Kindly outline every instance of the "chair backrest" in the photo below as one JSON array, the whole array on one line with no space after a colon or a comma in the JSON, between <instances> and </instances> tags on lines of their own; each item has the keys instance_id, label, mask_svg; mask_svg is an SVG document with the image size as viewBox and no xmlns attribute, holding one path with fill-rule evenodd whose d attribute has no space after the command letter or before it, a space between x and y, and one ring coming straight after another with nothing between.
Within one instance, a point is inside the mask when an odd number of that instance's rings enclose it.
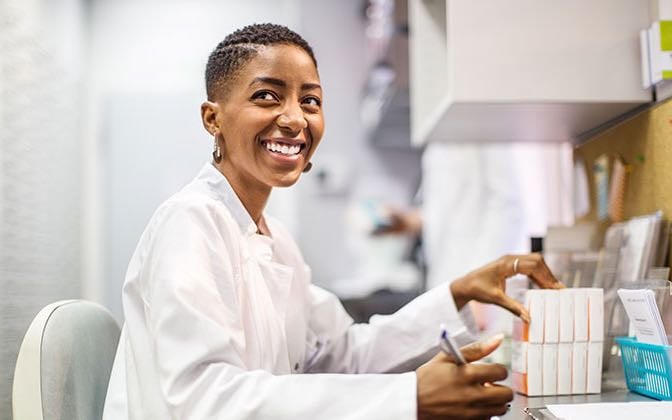
<instances>
[{"instance_id":1,"label":"chair backrest","mask_svg":"<svg viewBox=\"0 0 672 420\"><path fill-rule=\"evenodd\" d=\"M13 385L13 418L19 420L101 420L110 374L120 334L119 326L109 312L101 306L91 302L80 300L68 300L53 303L42 309L36 316L25 334L17 359Z\"/></svg>"}]
</instances>

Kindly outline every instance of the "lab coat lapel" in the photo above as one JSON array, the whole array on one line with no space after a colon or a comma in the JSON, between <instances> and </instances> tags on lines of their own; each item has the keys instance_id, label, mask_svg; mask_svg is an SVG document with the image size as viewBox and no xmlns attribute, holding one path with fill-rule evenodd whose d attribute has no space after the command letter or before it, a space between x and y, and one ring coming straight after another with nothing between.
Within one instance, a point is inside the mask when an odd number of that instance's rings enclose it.
<instances>
[{"instance_id":1,"label":"lab coat lapel","mask_svg":"<svg viewBox=\"0 0 672 420\"><path fill-rule=\"evenodd\" d=\"M274 243L274 252L276 259L289 267L297 267L292 270L291 287L289 291L285 315L285 327L288 351L292 370L293 373L302 373L304 368L306 337L307 336L305 307L307 288L310 278L310 271L306 265L301 261L296 260L295 256L290 252L291 248L285 241L281 235L276 235Z\"/></svg>"},{"instance_id":2,"label":"lab coat lapel","mask_svg":"<svg viewBox=\"0 0 672 420\"><path fill-rule=\"evenodd\" d=\"M272 371L277 374L286 374L291 372L291 366L288 353L285 321L293 275L293 268L273 262L272 257L271 239L257 235L251 235L248 239L250 254L249 268L258 283L251 285L260 294L258 303L263 306L254 309L257 314L265 313L261 322L268 326L262 334L262 340L267 341L270 345L261 351L272 359Z\"/></svg>"},{"instance_id":3,"label":"lab coat lapel","mask_svg":"<svg viewBox=\"0 0 672 420\"><path fill-rule=\"evenodd\" d=\"M274 309L278 320L284 325L286 320L287 310L290 304L289 300L292 286L292 282L294 275L294 270L290 267L270 261L262 260L257 260L258 265L272 299Z\"/></svg>"}]
</instances>

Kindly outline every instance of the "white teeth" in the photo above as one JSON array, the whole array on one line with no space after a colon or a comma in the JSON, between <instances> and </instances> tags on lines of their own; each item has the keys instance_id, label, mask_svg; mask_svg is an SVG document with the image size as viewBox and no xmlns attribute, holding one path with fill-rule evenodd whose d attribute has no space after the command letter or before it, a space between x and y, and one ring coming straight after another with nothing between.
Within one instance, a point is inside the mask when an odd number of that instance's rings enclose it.
<instances>
[{"instance_id":1,"label":"white teeth","mask_svg":"<svg viewBox=\"0 0 672 420\"><path fill-rule=\"evenodd\" d=\"M276 143L272 142L265 142L265 146L267 150L286 155L295 155L299 153L301 149L301 145L293 145L289 146L285 144Z\"/></svg>"}]
</instances>

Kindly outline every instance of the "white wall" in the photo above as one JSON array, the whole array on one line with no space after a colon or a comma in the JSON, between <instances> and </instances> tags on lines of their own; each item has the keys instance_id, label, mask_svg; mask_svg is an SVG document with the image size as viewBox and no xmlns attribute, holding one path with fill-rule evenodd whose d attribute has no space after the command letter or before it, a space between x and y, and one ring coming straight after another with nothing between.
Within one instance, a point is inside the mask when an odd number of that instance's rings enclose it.
<instances>
[{"instance_id":1,"label":"white wall","mask_svg":"<svg viewBox=\"0 0 672 420\"><path fill-rule=\"evenodd\" d=\"M81 139L79 128L83 106L81 100L84 27L84 12L82 2L77 0L2 0L0 4L0 108L0 247L0 288L2 295L0 308L0 420L11 419L11 387L16 356L23 336L34 316L44 305L60 299L80 297L80 214L81 180L80 161Z\"/></svg>"}]
</instances>

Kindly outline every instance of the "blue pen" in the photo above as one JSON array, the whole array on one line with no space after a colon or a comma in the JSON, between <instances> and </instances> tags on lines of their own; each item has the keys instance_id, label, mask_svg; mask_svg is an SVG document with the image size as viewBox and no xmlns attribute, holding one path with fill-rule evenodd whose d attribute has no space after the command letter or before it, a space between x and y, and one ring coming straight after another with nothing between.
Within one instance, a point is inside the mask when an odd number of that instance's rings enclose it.
<instances>
[{"instance_id":1,"label":"blue pen","mask_svg":"<svg viewBox=\"0 0 672 420\"><path fill-rule=\"evenodd\" d=\"M441 323L441 332L439 344L442 351L449 355L453 357L457 365L463 365L467 363L467 362L460 350L459 347L451 335L449 334L445 325Z\"/></svg>"}]
</instances>

